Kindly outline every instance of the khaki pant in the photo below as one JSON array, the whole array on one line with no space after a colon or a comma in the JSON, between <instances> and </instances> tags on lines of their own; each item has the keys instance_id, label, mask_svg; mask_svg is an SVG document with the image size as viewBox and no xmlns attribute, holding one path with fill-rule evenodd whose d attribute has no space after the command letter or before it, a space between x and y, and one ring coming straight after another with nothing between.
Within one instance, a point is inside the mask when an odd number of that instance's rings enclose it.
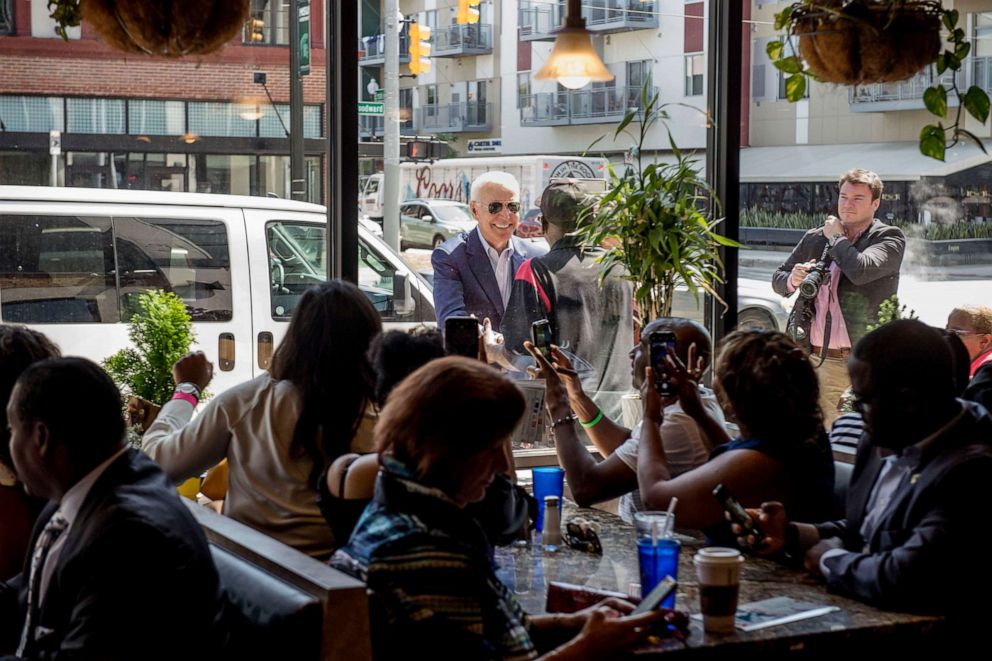
<instances>
[{"instance_id":1,"label":"khaki pant","mask_svg":"<svg viewBox=\"0 0 992 661\"><path fill-rule=\"evenodd\" d=\"M824 418L824 425L828 432L833 422L840 414L838 409L841 396L850 385L850 381L847 369L847 358L837 358L827 357L817 370L820 392L820 403ZM815 366L820 357L811 356Z\"/></svg>"}]
</instances>

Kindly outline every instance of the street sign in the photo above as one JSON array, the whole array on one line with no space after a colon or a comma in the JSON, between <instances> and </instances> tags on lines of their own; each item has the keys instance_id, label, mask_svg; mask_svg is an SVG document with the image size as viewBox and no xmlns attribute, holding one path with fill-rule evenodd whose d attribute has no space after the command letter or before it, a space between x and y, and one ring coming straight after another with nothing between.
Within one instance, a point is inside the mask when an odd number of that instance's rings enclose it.
<instances>
[{"instance_id":1,"label":"street sign","mask_svg":"<svg viewBox=\"0 0 992 661\"><path fill-rule=\"evenodd\" d=\"M384 90L382 89L377 89L374 94L374 101L383 101L384 99Z\"/></svg>"},{"instance_id":2,"label":"street sign","mask_svg":"<svg viewBox=\"0 0 992 661\"><path fill-rule=\"evenodd\" d=\"M374 116L380 116L384 115L384 102L358 102L358 111L359 115Z\"/></svg>"},{"instance_id":3,"label":"street sign","mask_svg":"<svg viewBox=\"0 0 992 661\"><path fill-rule=\"evenodd\" d=\"M50 135L49 153L53 156L57 156L61 154L61 132L57 130L51 130Z\"/></svg>"},{"instance_id":4,"label":"street sign","mask_svg":"<svg viewBox=\"0 0 992 661\"><path fill-rule=\"evenodd\" d=\"M310 11L309 0L303 0L303 4L298 7L299 61L299 75L304 76L310 73L311 52L310 25Z\"/></svg>"}]
</instances>

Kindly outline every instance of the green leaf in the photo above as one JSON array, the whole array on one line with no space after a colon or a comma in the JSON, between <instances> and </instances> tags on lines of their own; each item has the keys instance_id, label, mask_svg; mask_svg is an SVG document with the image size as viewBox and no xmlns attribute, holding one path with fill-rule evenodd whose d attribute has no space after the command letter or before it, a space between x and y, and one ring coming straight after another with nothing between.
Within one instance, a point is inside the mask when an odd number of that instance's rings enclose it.
<instances>
[{"instance_id":1,"label":"green leaf","mask_svg":"<svg viewBox=\"0 0 992 661\"><path fill-rule=\"evenodd\" d=\"M951 36L951 40L955 43L960 43L965 37L964 29L958 28L953 31Z\"/></svg>"},{"instance_id":2,"label":"green leaf","mask_svg":"<svg viewBox=\"0 0 992 661\"><path fill-rule=\"evenodd\" d=\"M802 64L800 60L797 56L790 56L773 62L773 65L778 69L786 73L793 74L802 72Z\"/></svg>"},{"instance_id":3,"label":"green leaf","mask_svg":"<svg viewBox=\"0 0 992 661\"><path fill-rule=\"evenodd\" d=\"M969 54L972 45L968 42L962 42L957 44L955 48L955 56L962 60Z\"/></svg>"},{"instance_id":4,"label":"green leaf","mask_svg":"<svg viewBox=\"0 0 992 661\"><path fill-rule=\"evenodd\" d=\"M945 146L944 131L938 126L930 124L923 127L920 136L920 150L923 155L942 161L944 160L945 150Z\"/></svg>"},{"instance_id":5,"label":"green leaf","mask_svg":"<svg viewBox=\"0 0 992 661\"><path fill-rule=\"evenodd\" d=\"M984 144L981 139L971 132L964 129L959 128L955 130L955 136L964 136L972 140L984 153L988 153Z\"/></svg>"},{"instance_id":6,"label":"green leaf","mask_svg":"<svg viewBox=\"0 0 992 661\"><path fill-rule=\"evenodd\" d=\"M959 58L949 51L945 51L945 59L947 68L957 72L961 66L961 62Z\"/></svg>"},{"instance_id":7,"label":"green leaf","mask_svg":"<svg viewBox=\"0 0 992 661\"><path fill-rule=\"evenodd\" d=\"M955 29L959 16L958 10L945 10L943 13L942 18L944 25L950 33Z\"/></svg>"},{"instance_id":8,"label":"green leaf","mask_svg":"<svg viewBox=\"0 0 992 661\"><path fill-rule=\"evenodd\" d=\"M942 52L937 57L936 62L936 66L938 75L942 74L946 71L947 67L946 55Z\"/></svg>"},{"instance_id":9,"label":"green leaf","mask_svg":"<svg viewBox=\"0 0 992 661\"><path fill-rule=\"evenodd\" d=\"M632 110L628 110L624 118L617 127L615 131L615 137L618 137L622 132L635 118L637 114L636 110L630 109Z\"/></svg>"},{"instance_id":10,"label":"green leaf","mask_svg":"<svg viewBox=\"0 0 992 661\"><path fill-rule=\"evenodd\" d=\"M801 73L795 73L786 78L786 93L788 101L793 102L797 102L803 98L806 90L806 77Z\"/></svg>"},{"instance_id":11,"label":"green leaf","mask_svg":"<svg viewBox=\"0 0 992 661\"><path fill-rule=\"evenodd\" d=\"M990 110L990 101L986 92L977 86L971 86L963 96L961 100L967 112L980 122L984 124L988 118Z\"/></svg>"},{"instance_id":12,"label":"green leaf","mask_svg":"<svg viewBox=\"0 0 992 661\"><path fill-rule=\"evenodd\" d=\"M790 5L775 15L775 30L782 30L788 23L790 21L794 6Z\"/></svg>"},{"instance_id":13,"label":"green leaf","mask_svg":"<svg viewBox=\"0 0 992 661\"><path fill-rule=\"evenodd\" d=\"M937 85L926 89L923 96L925 106L928 111L937 116L942 118L946 117L947 109L947 96L945 88L941 85Z\"/></svg>"},{"instance_id":14,"label":"green leaf","mask_svg":"<svg viewBox=\"0 0 992 661\"><path fill-rule=\"evenodd\" d=\"M784 47L784 43L782 41L774 40L767 43L766 52L769 58L773 61L780 59L782 55Z\"/></svg>"}]
</instances>

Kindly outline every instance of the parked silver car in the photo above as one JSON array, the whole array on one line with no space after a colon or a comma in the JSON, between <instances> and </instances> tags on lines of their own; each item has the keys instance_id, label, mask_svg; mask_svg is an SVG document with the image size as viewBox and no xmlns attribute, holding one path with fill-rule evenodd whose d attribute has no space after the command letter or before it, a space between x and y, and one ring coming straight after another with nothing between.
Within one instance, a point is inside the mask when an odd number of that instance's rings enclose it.
<instances>
[{"instance_id":1,"label":"parked silver car","mask_svg":"<svg viewBox=\"0 0 992 661\"><path fill-rule=\"evenodd\" d=\"M401 215L400 230L400 247L402 251L410 247L435 248L445 241L461 232L471 231L477 224L466 204L449 200L422 199L409 201L402 204L400 210Z\"/></svg>"}]
</instances>

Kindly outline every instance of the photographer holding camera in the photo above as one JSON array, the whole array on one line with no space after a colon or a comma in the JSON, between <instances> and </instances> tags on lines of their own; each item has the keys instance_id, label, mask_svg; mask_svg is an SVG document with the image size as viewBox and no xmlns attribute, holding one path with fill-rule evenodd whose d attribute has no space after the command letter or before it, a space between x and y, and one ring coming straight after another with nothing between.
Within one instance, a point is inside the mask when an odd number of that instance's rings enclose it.
<instances>
[{"instance_id":1,"label":"photographer holding camera","mask_svg":"<svg viewBox=\"0 0 992 661\"><path fill-rule=\"evenodd\" d=\"M897 292L899 272L905 249L905 236L898 227L887 225L874 217L880 203L883 183L874 172L855 168L845 173L839 181L838 217L828 216L822 227L809 230L772 277L773 289L782 296L791 296L798 288L799 292L789 330L793 336L819 358L817 370L825 425L829 426L838 415L839 398L850 384L846 366L852 345L865 335L867 324L877 322L879 305Z\"/></svg>"}]
</instances>

